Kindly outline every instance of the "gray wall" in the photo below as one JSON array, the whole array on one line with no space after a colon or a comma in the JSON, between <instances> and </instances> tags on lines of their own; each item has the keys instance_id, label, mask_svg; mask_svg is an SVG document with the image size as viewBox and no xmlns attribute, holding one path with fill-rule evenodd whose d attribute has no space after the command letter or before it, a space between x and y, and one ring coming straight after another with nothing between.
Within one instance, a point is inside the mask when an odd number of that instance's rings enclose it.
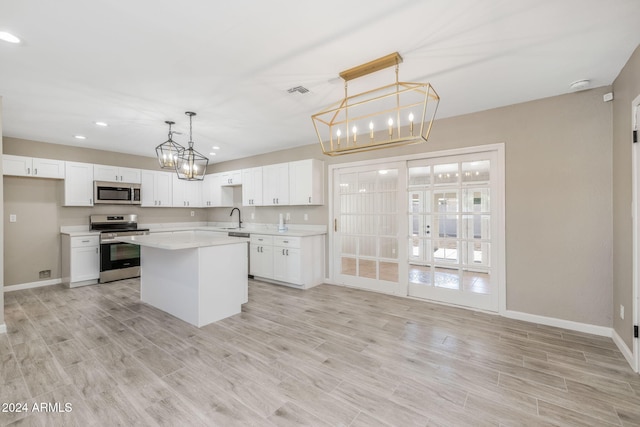
<instances>
[{"instance_id":1,"label":"gray wall","mask_svg":"<svg viewBox=\"0 0 640 427\"><path fill-rule=\"evenodd\" d=\"M611 90L610 86L596 89L549 98L437 121L427 143L399 148L335 157L322 156L319 144L311 145L214 165L213 171L220 171L314 157L324 159L327 165L332 164L504 142L506 155L506 261L507 309L601 326L612 326L612 212L611 199L612 177L612 105L603 102L602 95ZM309 213L309 223L327 224L328 214L326 205L321 207L243 208L244 222L251 222L250 213L255 210L257 222L276 223L279 213L290 212L294 223L304 223L303 214ZM229 209L212 208L208 218L213 221L228 220Z\"/></svg>"},{"instance_id":2,"label":"gray wall","mask_svg":"<svg viewBox=\"0 0 640 427\"><path fill-rule=\"evenodd\" d=\"M605 87L437 121L434 126L429 143L331 158L322 155L318 144L212 165L209 170L215 172L313 157L325 159L326 165L502 142L506 148L506 257L507 309L601 326L612 326L612 105L602 101L602 95L612 89ZM59 225L86 221L90 212L97 211L87 208L59 208L60 193L55 202L51 199L45 202L49 212L57 212L57 219L35 223L35 230L27 227L20 232L7 230L4 248L29 253L23 241L35 241L43 232L56 233ZM5 185L5 209L23 209L22 218L37 218L28 212L44 211L45 207L36 203L40 185L48 185L61 193L61 183L42 183L43 179L8 179ZM7 138L7 153L105 163L108 156L74 148L28 142ZM276 223L278 213L290 212L294 223L304 223L303 214L309 214L308 224L328 224L327 205L318 207L243 208L243 219L249 223L252 210L257 217L252 221ZM17 264L8 267L4 277L8 284L36 281L39 266L23 276L19 271L28 269L30 263L16 258ZM166 221L187 221L181 209L166 214L160 209L140 209L141 221L150 222L146 217L168 215ZM200 209L205 220L229 221L229 208ZM132 159L109 152L114 164L144 167L152 158ZM59 245L52 236L42 253L42 262L56 263ZM240 204L240 194L237 190L235 203ZM56 255L46 259L47 253Z\"/></svg>"},{"instance_id":3,"label":"gray wall","mask_svg":"<svg viewBox=\"0 0 640 427\"><path fill-rule=\"evenodd\" d=\"M614 82L613 87L614 94L613 109L613 204L614 224L613 233L614 237L613 264L613 312L615 313L613 325L614 329L631 350L633 342L633 325L634 321L632 314L633 276L633 266L632 253L633 249L632 220L630 213L630 207L632 203L632 144L631 140L632 118L631 102L640 94L640 46L633 54ZM625 320L620 319L618 312L620 304L625 306Z\"/></svg>"}]
</instances>

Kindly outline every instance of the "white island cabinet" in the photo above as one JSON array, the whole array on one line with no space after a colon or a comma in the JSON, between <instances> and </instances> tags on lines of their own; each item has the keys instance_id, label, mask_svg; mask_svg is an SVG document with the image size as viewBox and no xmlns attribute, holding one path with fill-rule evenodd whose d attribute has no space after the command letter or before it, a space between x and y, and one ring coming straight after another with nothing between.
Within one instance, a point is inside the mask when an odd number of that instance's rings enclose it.
<instances>
[{"instance_id":1,"label":"white island cabinet","mask_svg":"<svg viewBox=\"0 0 640 427\"><path fill-rule=\"evenodd\" d=\"M201 327L241 312L241 304L246 302L248 285L247 256L247 239L217 235L213 233L193 231L195 232L164 233L118 238L123 242L141 245L141 263L140 300L168 313L197 327Z\"/></svg>"}]
</instances>

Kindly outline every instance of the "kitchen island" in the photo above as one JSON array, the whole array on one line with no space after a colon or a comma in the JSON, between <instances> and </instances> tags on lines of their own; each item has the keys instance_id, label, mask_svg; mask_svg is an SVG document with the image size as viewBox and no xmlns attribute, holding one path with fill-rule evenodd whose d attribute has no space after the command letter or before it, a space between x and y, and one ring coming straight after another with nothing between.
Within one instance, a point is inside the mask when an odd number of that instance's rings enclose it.
<instances>
[{"instance_id":1,"label":"kitchen island","mask_svg":"<svg viewBox=\"0 0 640 427\"><path fill-rule=\"evenodd\" d=\"M158 233L141 236L121 237L118 241L141 245L141 263L140 300L198 327L206 325L241 312L241 304L247 302L248 296L247 245L248 239L224 236L214 233L196 232Z\"/></svg>"}]
</instances>

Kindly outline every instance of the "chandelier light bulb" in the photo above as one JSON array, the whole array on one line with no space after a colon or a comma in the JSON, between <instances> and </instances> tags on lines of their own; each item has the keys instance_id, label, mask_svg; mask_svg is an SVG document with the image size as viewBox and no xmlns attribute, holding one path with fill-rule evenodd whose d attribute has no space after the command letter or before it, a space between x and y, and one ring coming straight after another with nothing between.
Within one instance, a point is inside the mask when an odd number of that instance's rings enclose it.
<instances>
[{"instance_id":1,"label":"chandelier light bulb","mask_svg":"<svg viewBox=\"0 0 640 427\"><path fill-rule=\"evenodd\" d=\"M341 131L339 128L336 132L337 138L337 143L339 146L340 142Z\"/></svg>"},{"instance_id":2,"label":"chandelier light bulb","mask_svg":"<svg viewBox=\"0 0 640 427\"><path fill-rule=\"evenodd\" d=\"M392 137L393 133L393 119L391 118L390 117L388 121L389 131L389 136Z\"/></svg>"},{"instance_id":3,"label":"chandelier light bulb","mask_svg":"<svg viewBox=\"0 0 640 427\"><path fill-rule=\"evenodd\" d=\"M370 138L373 139L374 135L373 131L374 127L374 124L371 120L369 124L370 134Z\"/></svg>"},{"instance_id":4,"label":"chandelier light bulb","mask_svg":"<svg viewBox=\"0 0 640 427\"><path fill-rule=\"evenodd\" d=\"M355 126L353 126L352 130L353 136L353 140L355 144L357 141L357 127Z\"/></svg>"},{"instance_id":5,"label":"chandelier light bulb","mask_svg":"<svg viewBox=\"0 0 640 427\"><path fill-rule=\"evenodd\" d=\"M408 117L409 118L410 126L410 135L413 136L413 131L414 131L413 127L414 123L413 125L414 116L412 112L411 112Z\"/></svg>"}]
</instances>

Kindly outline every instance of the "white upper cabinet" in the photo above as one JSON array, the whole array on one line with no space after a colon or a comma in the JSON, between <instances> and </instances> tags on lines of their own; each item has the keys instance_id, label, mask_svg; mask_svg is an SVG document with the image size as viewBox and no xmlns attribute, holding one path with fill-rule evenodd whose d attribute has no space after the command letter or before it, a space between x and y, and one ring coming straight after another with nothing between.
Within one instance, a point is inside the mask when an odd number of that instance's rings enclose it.
<instances>
[{"instance_id":1,"label":"white upper cabinet","mask_svg":"<svg viewBox=\"0 0 640 427\"><path fill-rule=\"evenodd\" d=\"M144 170L141 173L141 207L172 207L172 185L174 173L168 172Z\"/></svg>"},{"instance_id":2,"label":"white upper cabinet","mask_svg":"<svg viewBox=\"0 0 640 427\"><path fill-rule=\"evenodd\" d=\"M194 208L198 207L202 207L202 187L203 181L190 181L178 179L177 175L173 174L172 192L173 196L173 207L190 207Z\"/></svg>"},{"instance_id":3,"label":"white upper cabinet","mask_svg":"<svg viewBox=\"0 0 640 427\"><path fill-rule=\"evenodd\" d=\"M289 204L294 205L320 205L324 204L324 161L313 159L307 159L289 163Z\"/></svg>"},{"instance_id":4,"label":"white upper cabinet","mask_svg":"<svg viewBox=\"0 0 640 427\"><path fill-rule=\"evenodd\" d=\"M3 155L3 174L8 175L60 179L64 179L65 175L65 161L46 159L9 155Z\"/></svg>"},{"instance_id":5,"label":"white upper cabinet","mask_svg":"<svg viewBox=\"0 0 640 427\"><path fill-rule=\"evenodd\" d=\"M263 205L263 167L254 167L256 168L244 169L242 172L242 202L243 206L259 206Z\"/></svg>"},{"instance_id":6,"label":"white upper cabinet","mask_svg":"<svg viewBox=\"0 0 640 427\"><path fill-rule=\"evenodd\" d=\"M100 181L120 182L141 184L141 170L139 169L102 165L94 165L94 180Z\"/></svg>"},{"instance_id":7,"label":"white upper cabinet","mask_svg":"<svg viewBox=\"0 0 640 427\"><path fill-rule=\"evenodd\" d=\"M242 170L234 170L236 171L221 172L221 186L234 185L238 185L242 184Z\"/></svg>"},{"instance_id":8,"label":"white upper cabinet","mask_svg":"<svg viewBox=\"0 0 640 427\"><path fill-rule=\"evenodd\" d=\"M202 184L202 207L229 207L233 206L233 188L226 186L221 186L223 178L221 173L213 174L206 175Z\"/></svg>"},{"instance_id":9,"label":"white upper cabinet","mask_svg":"<svg viewBox=\"0 0 640 427\"><path fill-rule=\"evenodd\" d=\"M73 162L65 162L64 200L64 206L93 206L93 196L94 184L93 169L94 165L92 164Z\"/></svg>"},{"instance_id":10,"label":"white upper cabinet","mask_svg":"<svg viewBox=\"0 0 640 427\"><path fill-rule=\"evenodd\" d=\"M263 185L263 205L267 206L280 205L289 205L289 163L280 163L282 164L277 164L265 166L262 167L263 173L262 179Z\"/></svg>"}]
</instances>

